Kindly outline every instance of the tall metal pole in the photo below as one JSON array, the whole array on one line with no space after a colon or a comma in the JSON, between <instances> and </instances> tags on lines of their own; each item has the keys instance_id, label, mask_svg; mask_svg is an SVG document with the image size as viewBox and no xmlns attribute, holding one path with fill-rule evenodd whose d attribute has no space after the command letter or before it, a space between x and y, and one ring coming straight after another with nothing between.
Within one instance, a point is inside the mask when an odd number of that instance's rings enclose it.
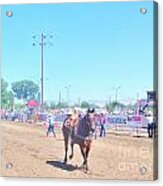
<instances>
[{"instance_id":1,"label":"tall metal pole","mask_svg":"<svg viewBox=\"0 0 163 186\"><path fill-rule=\"evenodd\" d=\"M78 101L78 106L80 106L81 98L79 96Z\"/></svg>"},{"instance_id":2,"label":"tall metal pole","mask_svg":"<svg viewBox=\"0 0 163 186\"><path fill-rule=\"evenodd\" d=\"M117 104L118 100L118 92L121 87L117 87L113 89L115 89L115 101Z\"/></svg>"},{"instance_id":3,"label":"tall metal pole","mask_svg":"<svg viewBox=\"0 0 163 186\"><path fill-rule=\"evenodd\" d=\"M111 96L109 96L109 106L111 103Z\"/></svg>"},{"instance_id":4,"label":"tall metal pole","mask_svg":"<svg viewBox=\"0 0 163 186\"><path fill-rule=\"evenodd\" d=\"M118 89L115 89L115 99L117 105L117 97Z\"/></svg>"},{"instance_id":5,"label":"tall metal pole","mask_svg":"<svg viewBox=\"0 0 163 186\"><path fill-rule=\"evenodd\" d=\"M69 96L71 85L69 85L65 87L67 96L67 103L69 106Z\"/></svg>"},{"instance_id":6,"label":"tall metal pole","mask_svg":"<svg viewBox=\"0 0 163 186\"><path fill-rule=\"evenodd\" d=\"M48 45L46 44L52 45L52 43L50 42L48 42L48 38L51 39L53 38L53 36L48 34L49 35L47 35L43 33L41 33L41 37L38 41L37 39L37 35L33 35L34 43L33 41L33 46L36 46L37 43L40 47L41 49L41 76L40 80L41 82L41 86L40 90L41 88L40 92L41 90L40 97L40 102L41 108L43 108L44 100L44 46Z\"/></svg>"},{"instance_id":7,"label":"tall metal pole","mask_svg":"<svg viewBox=\"0 0 163 186\"><path fill-rule=\"evenodd\" d=\"M41 107L43 107L44 99L44 35L42 32L41 37Z\"/></svg>"},{"instance_id":8,"label":"tall metal pole","mask_svg":"<svg viewBox=\"0 0 163 186\"><path fill-rule=\"evenodd\" d=\"M62 101L60 100L62 99L61 96L61 91L59 91L59 98L58 102L60 105Z\"/></svg>"}]
</instances>

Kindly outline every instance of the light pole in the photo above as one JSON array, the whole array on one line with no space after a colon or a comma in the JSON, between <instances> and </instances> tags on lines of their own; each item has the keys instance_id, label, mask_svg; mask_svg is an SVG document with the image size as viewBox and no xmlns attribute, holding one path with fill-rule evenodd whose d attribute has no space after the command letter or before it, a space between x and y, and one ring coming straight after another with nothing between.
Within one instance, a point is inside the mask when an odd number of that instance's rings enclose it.
<instances>
[{"instance_id":1,"label":"light pole","mask_svg":"<svg viewBox=\"0 0 163 186\"><path fill-rule=\"evenodd\" d=\"M65 86L65 88L67 96L67 103L69 106L69 96L71 85L67 85L69 86Z\"/></svg>"},{"instance_id":2,"label":"light pole","mask_svg":"<svg viewBox=\"0 0 163 186\"><path fill-rule=\"evenodd\" d=\"M115 101L117 105L118 102L118 91L122 88L120 86L112 88L115 90Z\"/></svg>"},{"instance_id":3,"label":"light pole","mask_svg":"<svg viewBox=\"0 0 163 186\"><path fill-rule=\"evenodd\" d=\"M116 102L115 108L115 112L117 115L118 111L118 91L122 88L119 86L117 87L112 88L115 90L115 104ZM118 129L117 123L116 122L116 132Z\"/></svg>"},{"instance_id":4,"label":"light pole","mask_svg":"<svg viewBox=\"0 0 163 186\"><path fill-rule=\"evenodd\" d=\"M81 104L81 99L82 98L78 97L78 105L80 108Z\"/></svg>"},{"instance_id":5,"label":"light pole","mask_svg":"<svg viewBox=\"0 0 163 186\"><path fill-rule=\"evenodd\" d=\"M48 44L51 45L53 44L49 42L48 39L52 39L53 37L52 35L46 34L42 32L40 35L40 38L38 35L37 35L33 35L34 43L33 41L32 45L35 46L38 44L40 47L41 51L40 55L41 53L41 79L40 77L41 83L41 95L40 98L41 96L40 100L41 98L40 103L42 108L43 107L44 99L44 47L48 45ZM37 36L39 37L39 40L35 40L37 39Z\"/></svg>"},{"instance_id":6,"label":"light pole","mask_svg":"<svg viewBox=\"0 0 163 186\"><path fill-rule=\"evenodd\" d=\"M58 100L59 98L58 103L60 105L62 101L61 102L62 98L61 91L59 91L59 97Z\"/></svg>"}]
</instances>

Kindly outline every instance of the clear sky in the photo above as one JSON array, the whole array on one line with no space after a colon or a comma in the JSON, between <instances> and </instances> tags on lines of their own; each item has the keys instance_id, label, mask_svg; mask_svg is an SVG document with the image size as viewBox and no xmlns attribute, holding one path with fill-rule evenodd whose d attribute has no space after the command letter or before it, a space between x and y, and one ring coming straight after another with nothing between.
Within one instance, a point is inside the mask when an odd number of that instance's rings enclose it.
<instances>
[{"instance_id":1,"label":"clear sky","mask_svg":"<svg viewBox=\"0 0 163 186\"><path fill-rule=\"evenodd\" d=\"M118 100L136 99L138 92L140 97L146 97L146 90L152 90L153 84L153 1L145 2L125 2L91 3L80 3L29 5L7 5L2 7L2 77L10 83L16 81L24 79L32 79L39 84L40 74L40 46L32 46L33 40L32 36L36 35L36 42L40 40L40 34L42 33L55 35L53 39L48 39L48 42L53 42L53 46L46 45L44 53L45 73L45 100L58 100L59 90L62 94L62 99L66 99L66 91L65 86L71 85L69 92L69 100L76 100L80 97L81 100L102 100L115 99L115 92L114 87L121 87L118 94ZM13 17L6 17L6 11L10 9L13 13ZM140 14L140 8L147 8L147 14Z\"/></svg>"}]
</instances>

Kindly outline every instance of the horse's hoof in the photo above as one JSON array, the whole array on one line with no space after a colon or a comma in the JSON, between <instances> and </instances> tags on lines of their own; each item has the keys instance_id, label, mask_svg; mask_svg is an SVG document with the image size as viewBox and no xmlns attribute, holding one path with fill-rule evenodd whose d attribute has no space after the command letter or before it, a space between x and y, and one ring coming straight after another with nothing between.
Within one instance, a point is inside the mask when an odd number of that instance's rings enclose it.
<instances>
[{"instance_id":1,"label":"horse's hoof","mask_svg":"<svg viewBox=\"0 0 163 186\"><path fill-rule=\"evenodd\" d=\"M85 170L84 172L85 174L89 174L89 170Z\"/></svg>"},{"instance_id":2,"label":"horse's hoof","mask_svg":"<svg viewBox=\"0 0 163 186\"><path fill-rule=\"evenodd\" d=\"M73 155L71 155L70 154L69 159L72 159L73 157Z\"/></svg>"},{"instance_id":3,"label":"horse's hoof","mask_svg":"<svg viewBox=\"0 0 163 186\"><path fill-rule=\"evenodd\" d=\"M66 164L67 162L67 160L65 160L64 159L63 164Z\"/></svg>"},{"instance_id":4,"label":"horse's hoof","mask_svg":"<svg viewBox=\"0 0 163 186\"><path fill-rule=\"evenodd\" d=\"M87 173L89 173L89 169L87 165L86 165L85 169L85 173L89 174Z\"/></svg>"}]
</instances>

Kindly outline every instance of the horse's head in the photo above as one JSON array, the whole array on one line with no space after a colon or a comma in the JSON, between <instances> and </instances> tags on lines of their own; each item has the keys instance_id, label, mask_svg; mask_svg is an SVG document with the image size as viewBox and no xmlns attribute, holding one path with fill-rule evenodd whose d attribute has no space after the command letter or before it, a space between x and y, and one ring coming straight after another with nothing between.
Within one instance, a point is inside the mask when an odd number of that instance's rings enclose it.
<instances>
[{"instance_id":1,"label":"horse's head","mask_svg":"<svg viewBox=\"0 0 163 186\"><path fill-rule=\"evenodd\" d=\"M89 131L93 133L95 130L95 118L94 114L95 110L93 109L88 109L86 116L87 122L88 128L89 126Z\"/></svg>"}]
</instances>

